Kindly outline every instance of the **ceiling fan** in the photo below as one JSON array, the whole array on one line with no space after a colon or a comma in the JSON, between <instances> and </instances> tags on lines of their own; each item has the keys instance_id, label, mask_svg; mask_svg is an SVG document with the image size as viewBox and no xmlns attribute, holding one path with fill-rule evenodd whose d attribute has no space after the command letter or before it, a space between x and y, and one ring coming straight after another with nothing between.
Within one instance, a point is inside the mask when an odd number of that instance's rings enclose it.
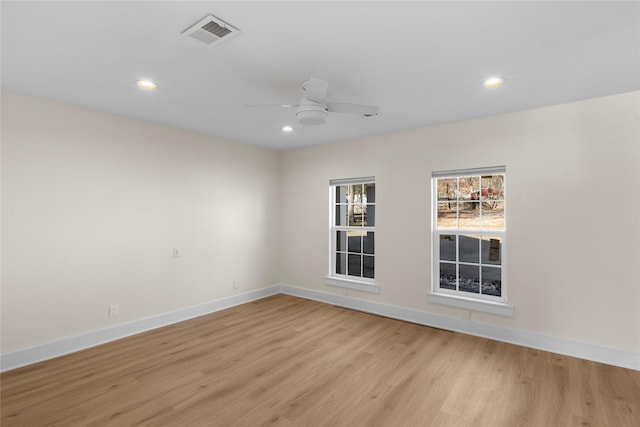
<instances>
[{"instance_id":1,"label":"ceiling fan","mask_svg":"<svg viewBox=\"0 0 640 427\"><path fill-rule=\"evenodd\" d=\"M247 105L250 107L271 107L296 108L296 117L299 123L305 126L312 126L324 124L329 113L337 113L358 115L368 117L379 115L379 107L347 103L342 103L327 101L326 96L329 82L312 77L302 85L302 96L298 104L268 105Z\"/></svg>"}]
</instances>

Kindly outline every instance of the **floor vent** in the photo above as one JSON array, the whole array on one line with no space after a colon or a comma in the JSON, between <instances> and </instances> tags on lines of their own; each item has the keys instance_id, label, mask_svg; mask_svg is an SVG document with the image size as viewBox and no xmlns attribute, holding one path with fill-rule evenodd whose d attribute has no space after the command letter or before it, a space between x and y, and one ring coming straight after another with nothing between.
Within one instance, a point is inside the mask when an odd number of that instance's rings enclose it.
<instances>
[{"instance_id":1,"label":"floor vent","mask_svg":"<svg viewBox=\"0 0 640 427\"><path fill-rule=\"evenodd\" d=\"M204 18L183 32L182 34L192 38L199 42L209 45L212 45L223 40L227 40L239 32L239 30L218 18L211 15L209 15Z\"/></svg>"}]
</instances>

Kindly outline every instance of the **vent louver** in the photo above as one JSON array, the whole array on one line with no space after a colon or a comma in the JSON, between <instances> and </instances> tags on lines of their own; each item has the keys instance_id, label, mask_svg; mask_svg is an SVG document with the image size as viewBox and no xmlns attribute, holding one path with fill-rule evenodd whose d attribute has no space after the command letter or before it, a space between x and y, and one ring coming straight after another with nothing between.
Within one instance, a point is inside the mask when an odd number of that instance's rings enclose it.
<instances>
[{"instance_id":1,"label":"vent louver","mask_svg":"<svg viewBox=\"0 0 640 427\"><path fill-rule=\"evenodd\" d=\"M239 30L231 25L212 15L209 15L204 18L183 32L182 34L192 38L199 42L211 45L223 40L226 40L239 32Z\"/></svg>"}]
</instances>

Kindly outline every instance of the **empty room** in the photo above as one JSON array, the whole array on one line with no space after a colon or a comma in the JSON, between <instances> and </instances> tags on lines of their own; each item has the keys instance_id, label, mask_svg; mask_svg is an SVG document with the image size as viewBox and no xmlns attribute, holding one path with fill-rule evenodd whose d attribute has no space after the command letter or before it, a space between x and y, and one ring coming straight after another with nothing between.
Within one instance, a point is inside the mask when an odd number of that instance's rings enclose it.
<instances>
[{"instance_id":1,"label":"empty room","mask_svg":"<svg viewBox=\"0 0 640 427\"><path fill-rule=\"evenodd\" d=\"M640 426L640 1L5 1L0 2L1 35L1 143L0 424L4 426L393 426Z\"/></svg>"}]
</instances>

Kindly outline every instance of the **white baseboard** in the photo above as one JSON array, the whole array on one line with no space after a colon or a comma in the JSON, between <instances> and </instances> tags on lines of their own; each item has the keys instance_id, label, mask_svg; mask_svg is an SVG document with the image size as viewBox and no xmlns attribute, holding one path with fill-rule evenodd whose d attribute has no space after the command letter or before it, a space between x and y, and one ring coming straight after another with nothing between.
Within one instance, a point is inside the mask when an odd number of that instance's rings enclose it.
<instances>
[{"instance_id":1,"label":"white baseboard","mask_svg":"<svg viewBox=\"0 0 640 427\"><path fill-rule=\"evenodd\" d=\"M351 309L419 324L481 337L537 349L607 364L640 371L640 353L626 351L554 337L482 323L464 319L428 313L416 310L311 290L282 284L278 287L281 293L313 300Z\"/></svg>"},{"instance_id":2,"label":"white baseboard","mask_svg":"<svg viewBox=\"0 0 640 427\"><path fill-rule=\"evenodd\" d=\"M143 332L186 320L280 293L294 296L423 325L449 330L556 353L640 371L640 354L611 348L496 326L453 317L439 315L406 308L341 296L318 291L283 284L223 298L204 304L179 310L97 331L1 355L0 360L0 371L6 371L78 351Z\"/></svg>"},{"instance_id":3,"label":"white baseboard","mask_svg":"<svg viewBox=\"0 0 640 427\"><path fill-rule=\"evenodd\" d=\"M145 319L139 320L92 332L78 336L52 342L26 349L0 355L0 373L88 348L136 334L211 313L279 293L279 286L272 286L267 288L260 289L215 300L204 304L186 308Z\"/></svg>"}]
</instances>

